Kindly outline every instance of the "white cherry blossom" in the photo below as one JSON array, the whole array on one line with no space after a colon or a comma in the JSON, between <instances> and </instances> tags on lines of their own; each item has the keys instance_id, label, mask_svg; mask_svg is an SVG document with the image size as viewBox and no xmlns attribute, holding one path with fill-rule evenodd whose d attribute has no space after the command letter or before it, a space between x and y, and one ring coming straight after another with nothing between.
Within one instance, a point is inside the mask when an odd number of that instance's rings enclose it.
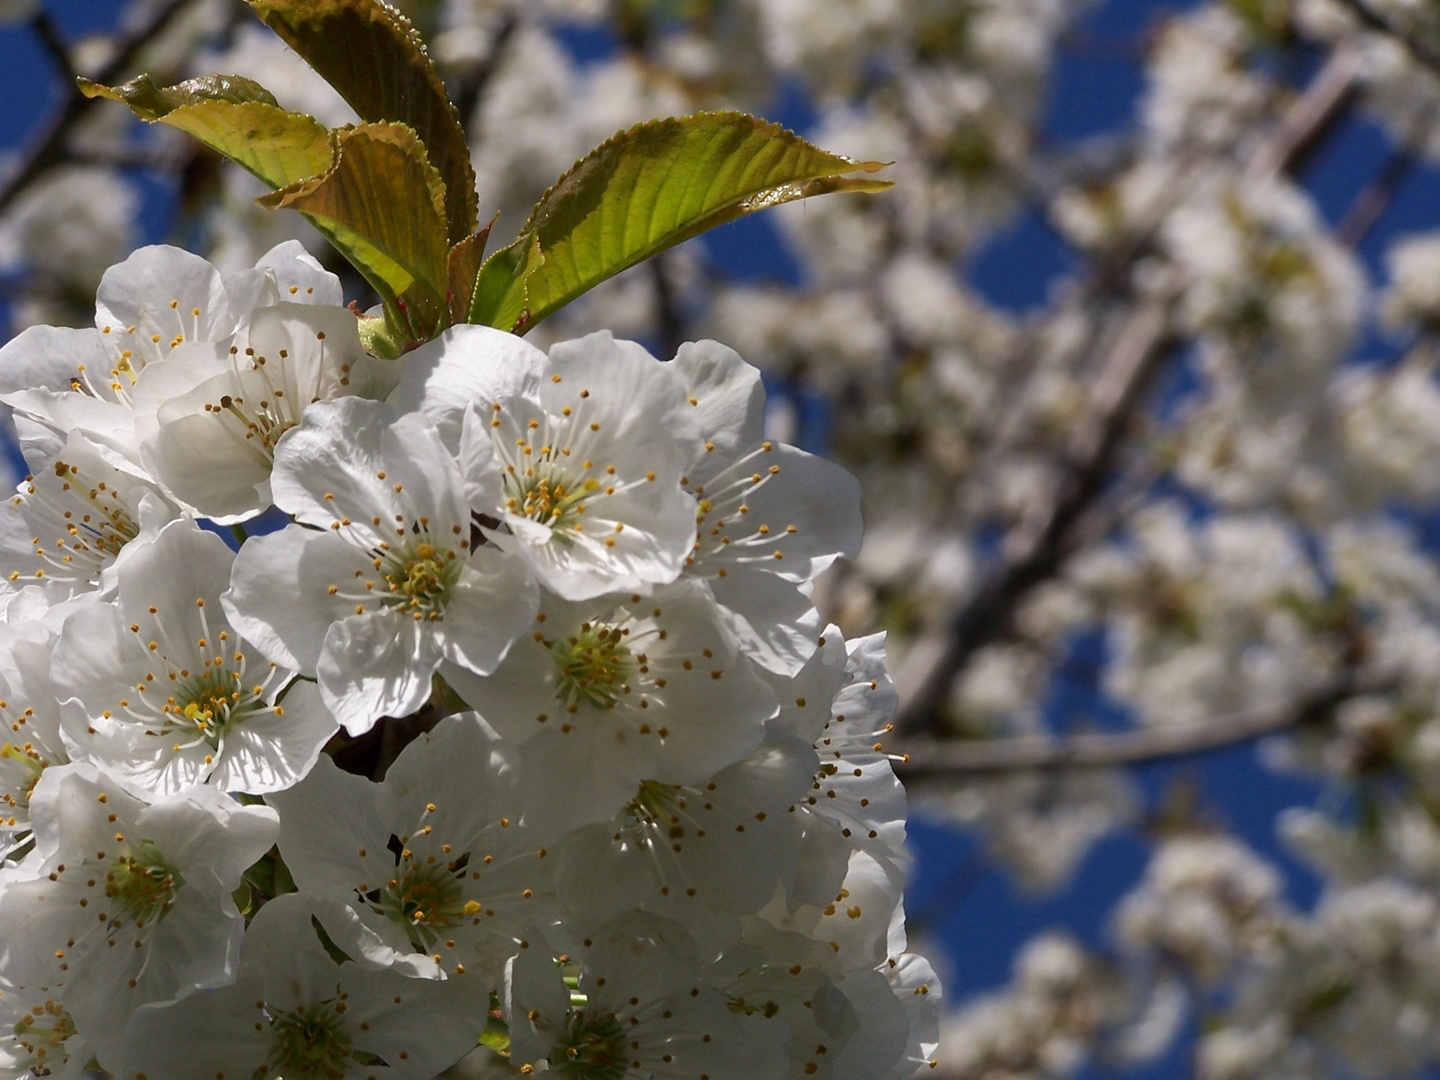
<instances>
[{"instance_id":1,"label":"white cherry blossom","mask_svg":"<svg viewBox=\"0 0 1440 1080\"><path fill-rule=\"evenodd\" d=\"M398 950L424 952L451 978L477 983L488 990L498 987L506 961L555 917L551 866L555 861L521 823L517 754L474 713L452 716L404 749L380 785L342 771L326 759L298 786L269 798L281 815L280 851L302 892L349 904L373 930Z\"/></svg>"},{"instance_id":2,"label":"white cherry blossom","mask_svg":"<svg viewBox=\"0 0 1440 1080\"><path fill-rule=\"evenodd\" d=\"M229 894L240 884L241 874L273 844L279 828L275 812L264 807L244 807L212 788L194 788L147 806L82 762L48 769L35 790L30 806L37 847L23 869L7 871L0 890L0 958L8 981L21 988L56 990L78 1033L92 1042L102 1067L117 1072L124 1056L124 1027L137 1008L233 980L244 923Z\"/></svg>"},{"instance_id":3,"label":"white cherry blossom","mask_svg":"<svg viewBox=\"0 0 1440 1080\"><path fill-rule=\"evenodd\" d=\"M782 674L793 675L813 652L820 623L805 586L840 556L854 558L860 547L859 485L849 473L831 462L762 436L764 393L759 371L726 346L707 340L682 344L672 364L688 383L686 397L699 422L702 446L688 465L682 485L695 496L697 534L693 551L686 561L686 575L706 579L739 643L757 662Z\"/></svg>"},{"instance_id":4,"label":"white cherry blossom","mask_svg":"<svg viewBox=\"0 0 1440 1080\"><path fill-rule=\"evenodd\" d=\"M0 747L0 859L10 854L30 836L29 802L34 789L45 769L70 762L69 748L63 738L57 689L50 676L52 634L40 623L0 623L0 724L4 725Z\"/></svg>"},{"instance_id":5,"label":"white cherry blossom","mask_svg":"<svg viewBox=\"0 0 1440 1080\"><path fill-rule=\"evenodd\" d=\"M345 1080L427 1080L443 1071L474 1046L486 1019L489 992L477 993L478 984L426 978L422 958L396 955L343 905L292 893L265 904L250 924L235 984L138 1013L128 1033L127 1078L152 1077L197 1080L275 1076Z\"/></svg>"},{"instance_id":6,"label":"white cherry blossom","mask_svg":"<svg viewBox=\"0 0 1440 1080\"><path fill-rule=\"evenodd\" d=\"M764 736L764 722L777 711L774 695L728 638L714 604L702 583L683 581L645 597L638 593L574 603L547 595L532 630L520 636L502 664L483 680L455 668L448 676L454 688L506 738L521 744L526 820L544 835L608 819L635 797L642 781L687 785L699 783L753 751Z\"/></svg>"},{"instance_id":7,"label":"white cherry blossom","mask_svg":"<svg viewBox=\"0 0 1440 1080\"><path fill-rule=\"evenodd\" d=\"M22 482L8 503L0 508L0 594L10 611L34 614L78 596L94 593L113 595L114 567L122 551L138 539L152 539L159 529L182 512L144 473L77 430L70 430L56 455L39 461L37 471Z\"/></svg>"},{"instance_id":8,"label":"white cherry blossom","mask_svg":"<svg viewBox=\"0 0 1440 1080\"><path fill-rule=\"evenodd\" d=\"M491 672L536 612L537 590L521 559L485 542L473 527L456 465L427 419L416 414L397 418L387 406L355 397L310 405L301 422L278 446L272 481L276 504L297 518L297 524L245 543L236 561L233 586L224 599L227 613L240 632L275 662L317 678L324 703L351 735L365 732L383 715L403 716L415 711L428 698L436 668L472 676Z\"/></svg>"},{"instance_id":9,"label":"white cherry blossom","mask_svg":"<svg viewBox=\"0 0 1440 1080\"><path fill-rule=\"evenodd\" d=\"M713 1080L766 1080L783 1076L785 1031L759 1017L737 1015L720 994L702 984L698 949L679 923L637 913L620 918L598 933L579 961L578 996L571 996L554 961L537 949L524 951L511 963L504 1001L510 1021L512 1060L533 1064L548 1062L550 1068L576 1080L663 1077L708 1077Z\"/></svg>"},{"instance_id":10,"label":"white cherry blossom","mask_svg":"<svg viewBox=\"0 0 1440 1080\"><path fill-rule=\"evenodd\" d=\"M687 412L683 382L675 369L660 363L636 343L615 340L607 331L553 346L549 354L496 341L493 333L457 327L415 352L391 402L432 415L448 441L460 427L459 451L472 509L506 526L488 533L496 544L525 558L544 587L572 601L667 583L679 576L694 537L694 504L680 488L679 479L697 441L696 420Z\"/></svg>"},{"instance_id":11,"label":"white cherry blossom","mask_svg":"<svg viewBox=\"0 0 1440 1080\"><path fill-rule=\"evenodd\" d=\"M290 786L306 773L337 726L312 683L291 680L294 673L267 661L237 635L219 600L229 584L234 555L218 536L182 519L165 527L154 541L136 550L118 571L117 601L82 608L65 619L52 661L52 674L63 696L63 728L77 755L103 767L130 790L143 796L170 794L197 783L213 784L224 791L262 793Z\"/></svg>"},{"instance_id":12,"label":"white cherry blossom","mask_svg":"<svg viewBox=\"0 0 1440 1080\"><path fill-rule=\"evenodd\" d=\"M271 504L270 476L276 444L297 423L309 403L362 392L381 398L387 390L386 363L367 356L361 347L356 316L344 307L283 303L254 310L245 329L223 342L195 344L148 366L137 386L136 397L154 414L154 424L141 431L141 456L147 467L176 497L217 522L230 523L257 514Z\"/></svg>"}]
</instances>

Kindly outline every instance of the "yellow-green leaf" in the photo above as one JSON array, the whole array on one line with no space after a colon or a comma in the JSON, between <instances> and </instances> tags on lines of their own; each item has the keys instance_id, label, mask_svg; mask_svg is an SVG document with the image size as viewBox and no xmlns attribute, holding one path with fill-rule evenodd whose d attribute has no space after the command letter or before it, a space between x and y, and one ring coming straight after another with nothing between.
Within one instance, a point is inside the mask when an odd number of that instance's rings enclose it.
<instances>
[{"instance_id":1,"label":"yellow-green leaf","mask_svg":"<svg viewBox=\"0 0 1440 1080\"><path fill-rule=\"evenodd\" d=\"M326 173L294 183L259 200L266 207L296 209L339 231L352 244L357 238L364 246L350 256L366 276L383 284L382 293L408 299L411 307L423 302L428 309L411 313L427 327L433 327L444 315L449 248L444 217L444 184L414 131L401 123L373 123L335 132L335 165Z\"/></svg>"},{"instance_id":2,"label":"yellow-green leaf","mask_svg":"<svg viewBox=\"0 0 1440 1080\"><path fill-rule=\"evenodd\" d=\"M876 172L884 163L856 161L821 150L785 129L743 113L721 112L651 121L614 136L573 167L541 199L515 242L490 257L479 272L468 320L521 332L605 279L673 245L740 216L785 202L834 191L878 191L892 186L886 181L846 174Z\"/></svg>"},{"instance_id":3,"label":"yellow-green leaf","mask_svg":"<svg viewBox=\"0 0 1440 1080\"><path fill-rule=\"evenodd\" d=\"M167 124L191 135L210 148L236 162L273 187L281 187L332 169L334 153L329 131L314 118L280 109L272 95L256 82L236 76L212 75L167 87L156 87L148 76L143 76L114 88L80 79L81 90L89 97L102 97L128 105L141 119Z\"/></svg>"},{"instance_id":4,"label":"yellow-green leaf","mask_svg":"<svg viewBox=\"0 0 1440 1080\"><path fill-rule=\"evenodd\" d=\"M475 180L463 126L417 32L404 16L378 0L249 0L259 17L338 91L365 122L400 122L415 130L445 184L447 240L461 243L475 231L478 221Z\"/></svg>"}]
</instances>

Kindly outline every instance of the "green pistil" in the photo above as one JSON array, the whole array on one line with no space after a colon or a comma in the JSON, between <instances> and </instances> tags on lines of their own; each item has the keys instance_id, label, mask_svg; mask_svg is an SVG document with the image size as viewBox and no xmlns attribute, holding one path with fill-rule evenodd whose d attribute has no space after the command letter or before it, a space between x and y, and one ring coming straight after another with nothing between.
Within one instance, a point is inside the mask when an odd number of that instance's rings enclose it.
<instances>
[{"instance_id":1,"label":"green pistil","mask_svg":"<svg viewBox=\"0 0 1440 1080\"><path fill-rule=\"evenodd\" d=\"M105 895L114 902L117 917L143 923L162 917L169 910L175 894L185 883L177 869L166 861L156 845L147 839L132 844L129 851L113 861L106 875Z\"/></svg>"},{"instance_id":2,"label":"green pistil","mask_svg":"<svg viewBox=\"0 0 1440 1080\"><path fill-rule=\"evenodd\" d=\"M255 703L264 704L259 696L247 697L239 687L233 673L225 672L217 666L198 676L193 676L179 687L164 709L171 714L176 725L192 727L212 748L218 747L221 736L229 725L243 718L245 713L252 711Z\"/></svg>"},{"instance_id":3,"label":"green pistil","mask_svg":"<svg viewBox=\"0 0 1440 1080\"><path fill-rule=\"evenodd\" d=\"M592 1019L578 1013L571 1017L565 1034L551 1051L549 1061L552 1069L571 1080L619 1080L628 1072L629 1060L624 1028L613 1015L606 1014Z\"/></svg>"},{"instance_id":4,"label":"green pistil","mask_svg":"<svg viewBox=\"0 0 1440 1080\"><path fill-rule=\"evenodd\" d=\"M64 1009L52 1001L48 1001L42 1006L37 1006L16 1023L13 1030L17 1042L36 1060L30 1070L38 1076L43 1075L52 1067L58 1067L64 1059L63 1047L65 1042L76 1033L74 1023Z\"/></svg>"},{"instance_id":5,"label":"green pistil","mask_svg":"<svg viewBox=\"0 0 1440 1080\"><path fill-rule=\"evenodd\" d=\"M635 663L630 651L623 643L622 630L610 626L585 623L575 635L553 642L550 646L557 673L557 698L569 702L584 701L593 706L604 708L613 706L625 692L635 673Z\"/></svg>"},{"instance_id":6,"label":"green pistil","mask_svg":"<svg viewBox=\"0 0 1440 1080\"><path fill-rule=\"evenodd\" d=\"M457 923L467 912L460 881L450 863L425 864L406 860L402 865L394 882L381 893L380 906L383 913L392 920L405 926L416 948L428 951L438 937L439 930Z\"/></svg>"},{"instance_id":7,"label":"green pistil","mask_svg":"<svg viewBox=\"0 0 1440 1080\"><path fill-rule=\"evenodd\" d=\"M272 1047L264 1067L264 1075L283 1077L287 1080L327 1078L331 1080L341 1080L348 1072L348 1064L355 1055L355 1049L341 1019L342 1006L328 1002L302 1006L293 1011L276 1015L271 1022Z\"/></svg>"},{"instance_id":8,"label":"green pistil","mask_svg":"<svg viewBox=\"0 0 1440 1080\"><path fill-rule=\"evenodd\" d=\"M386 584L385 601L390 607L410 612L418 619L439 619L448 601L451 590L459 580L463 568L453 548L438 548L427 535L421 534L403 545L390 551L385 556L379 572Z\"/></svg>"}]
</instances>

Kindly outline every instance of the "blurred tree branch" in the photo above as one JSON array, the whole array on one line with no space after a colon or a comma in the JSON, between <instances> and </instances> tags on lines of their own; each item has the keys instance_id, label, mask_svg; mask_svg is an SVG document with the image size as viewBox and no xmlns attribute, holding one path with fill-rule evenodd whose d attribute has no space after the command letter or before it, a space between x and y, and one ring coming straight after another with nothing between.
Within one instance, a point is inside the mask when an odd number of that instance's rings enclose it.
<instances>
[{"instance_id":1,"label":"blurred tree branch","mask_svg":"<svg viewBox=\"0 0 1440 1080\"><path fill-rule=\"evenodd\" d=\"M1174 267L1124 319L1118 331L1111 335L1092 390L1090 411L1071 444L1066 472L1052 501L1018 523L1001 542L999 563L941 624L941 628L917 639L896 676L902 697L896 725L901 732L943 731L945 701L952 681L977 651L1005 633L1018 603L1033 587L1053 577L1077 549L1076 525L1103 491L1131 420L1168 353L1173 331L1171 309L1183 292L1185 281ZM1345 112L1355 92L1359 60L1351 48L1338 47L1245 167L1248 175L1257 181L1294 170L1312 153ZM1129 260L1114 255L1135 252L1149 239L1131 236L1099 260L1092 289L1118 279Z\"/></svg>"},{"instance_id":2,"label":"blurred tree branch","mask_svg":"<svg viewBox=\"0 0 1440 1080\"><path fill-rule=\"evenodd\" d=\"M31 25L62 69L61 74L66 80L64 103L0 188L0 213L4 212L27 187L49 168L68 159L66 140L74 127L97 103L83 96L76 85L73 62L56 29L43 10L31 19ZM119 38L113 57L92 76L98 82L110 84L122 81L137 54L169 25L174 18L192 0L165 0L145 22Z\"/></svg>"},{"instance_id":3,"label":"blurred tree branch","mask_svg":"<svg viewBox=\"0 0 1440 1080\"><path fill-rule=\"evenodd\" d=\"M918 739L886 744L886 751L904 756L893 768L906 784L919 780L1035 769L1118 767L1179 758L1230 748L1322 720L1343 700L1385 688L1345 679L1299 703L1244 710L1206 723L1064 736L1040 735L987 739Z\"/></svg>"},{"instance_id":4,"label":"blurred tree branch","mask_svg":"<svg viewBox=\"0 0 1440 1080\"><path fill-rule=\"evenodd\" d=\"M1391 36L1401 43L1418 62L1440 74L1440 48L1410 33L1391 16L1374 9L1364 0L1339 0L1340 4L1349 11L1367 28Z\"/></svg>"}]
</instances>

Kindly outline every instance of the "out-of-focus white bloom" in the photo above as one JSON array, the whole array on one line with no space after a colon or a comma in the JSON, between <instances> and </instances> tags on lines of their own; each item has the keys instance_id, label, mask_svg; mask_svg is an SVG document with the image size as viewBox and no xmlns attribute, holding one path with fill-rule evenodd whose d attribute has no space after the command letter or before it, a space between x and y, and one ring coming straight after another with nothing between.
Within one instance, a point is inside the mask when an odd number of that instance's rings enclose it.
<instances>
[{"instance_id":1,"label":"out-of-focus white bloom","mask_svg":"<svg viewBox=\"0 0 1440 1080\"><path fill-rule=\"evenodd\" d=\"M283 108L312 116L328 127L338 127L359 122L356 113L331 86L276 35L253 23L242 23L236 30L227 48L221 52L205 51L192 60L192 70L199 74L215 71L240 75L257 81L273 94Z\"/></svg>"},{"instance_id":2,"label":"out-of-focus white bloom","mask_svg":"<svg viewBox=\"0 0 1440 1080\"><path fill-rule=\"evenodd\" d=\"M1327 372L1353 340L1365 297L1365 277L1354 256L1325 234L1311 203L1300 189L1278 181L1259 183L1221 174L1209 177L1164 226L1168 250L1192 276L1184 301L1187 318L1195 328L1245 341L1273 339L1284 363L1258 365L1248 381L1251 393L1285 397L1294 393L1294 383Z\"/></svg>"},{"instance_id":3,"label":"out-of-focus white bloom","mask_svg":"<svg viewBox=\"0 0 1440 1080\"><path fill-rule=\"evenodd\" d=\"M1164 26L1147 69L1150 86L1142 107L1147 134L1167 153L1182 147L1225 149L1246 134L1261 116L1269 94L1267 83L1261 76L1246 69L1247 53L1255 46L1251 32L1239 14L1223 6L1209 5L1186 17L1173 19Z\"/></svg>"},{"instance_id":4,"label":"out-of-focus white bloom","mask_svg":"<svg viewBox=\"0 0 1440 1080\"><path fill-rule=\"evenodd\" d=\"M1128 949L1154 955L1157 960L1174 956L1201 980L1217 980L1265 947L1277 928L1284 911L1280 904L1280 878L1274 868L1238 842L1225 837L1179 837L1166 842L1153 857L1142 886L1126 897L1117 914L1117 931Z\"/></svg>"},{"instance_id":5,"label":"out-of-focus white bloom","mask_svg":"<svg viewBox=\"0 0 1440 1080\"><path fill-rule=\"evenodd\" d=\"M1381 300L1381 308L1387 321L1395 327L1410 323L1428 324L1440 319L1440 237L1432 233L1408 237L1392 246L1385 255L1390 279Z\"/></svg>"},{"instance_id":6,"label":"out-of-focus white bloom","mask_svg":"<svg viewBox=\"0 0 1440 1080\"><path fill-rule=\"evenodd\" d=\"M45 287L84 297L95 289L108 267L120 261L134 245L140 198L132 183L112 170L90 166L66 166L47 173L45 181L23 191L0 223L0 267L10 271L23 270L38 276ZM30 325L53 320L45 302L32 299L18 325Z\"/></svg>"}]
</instances>

